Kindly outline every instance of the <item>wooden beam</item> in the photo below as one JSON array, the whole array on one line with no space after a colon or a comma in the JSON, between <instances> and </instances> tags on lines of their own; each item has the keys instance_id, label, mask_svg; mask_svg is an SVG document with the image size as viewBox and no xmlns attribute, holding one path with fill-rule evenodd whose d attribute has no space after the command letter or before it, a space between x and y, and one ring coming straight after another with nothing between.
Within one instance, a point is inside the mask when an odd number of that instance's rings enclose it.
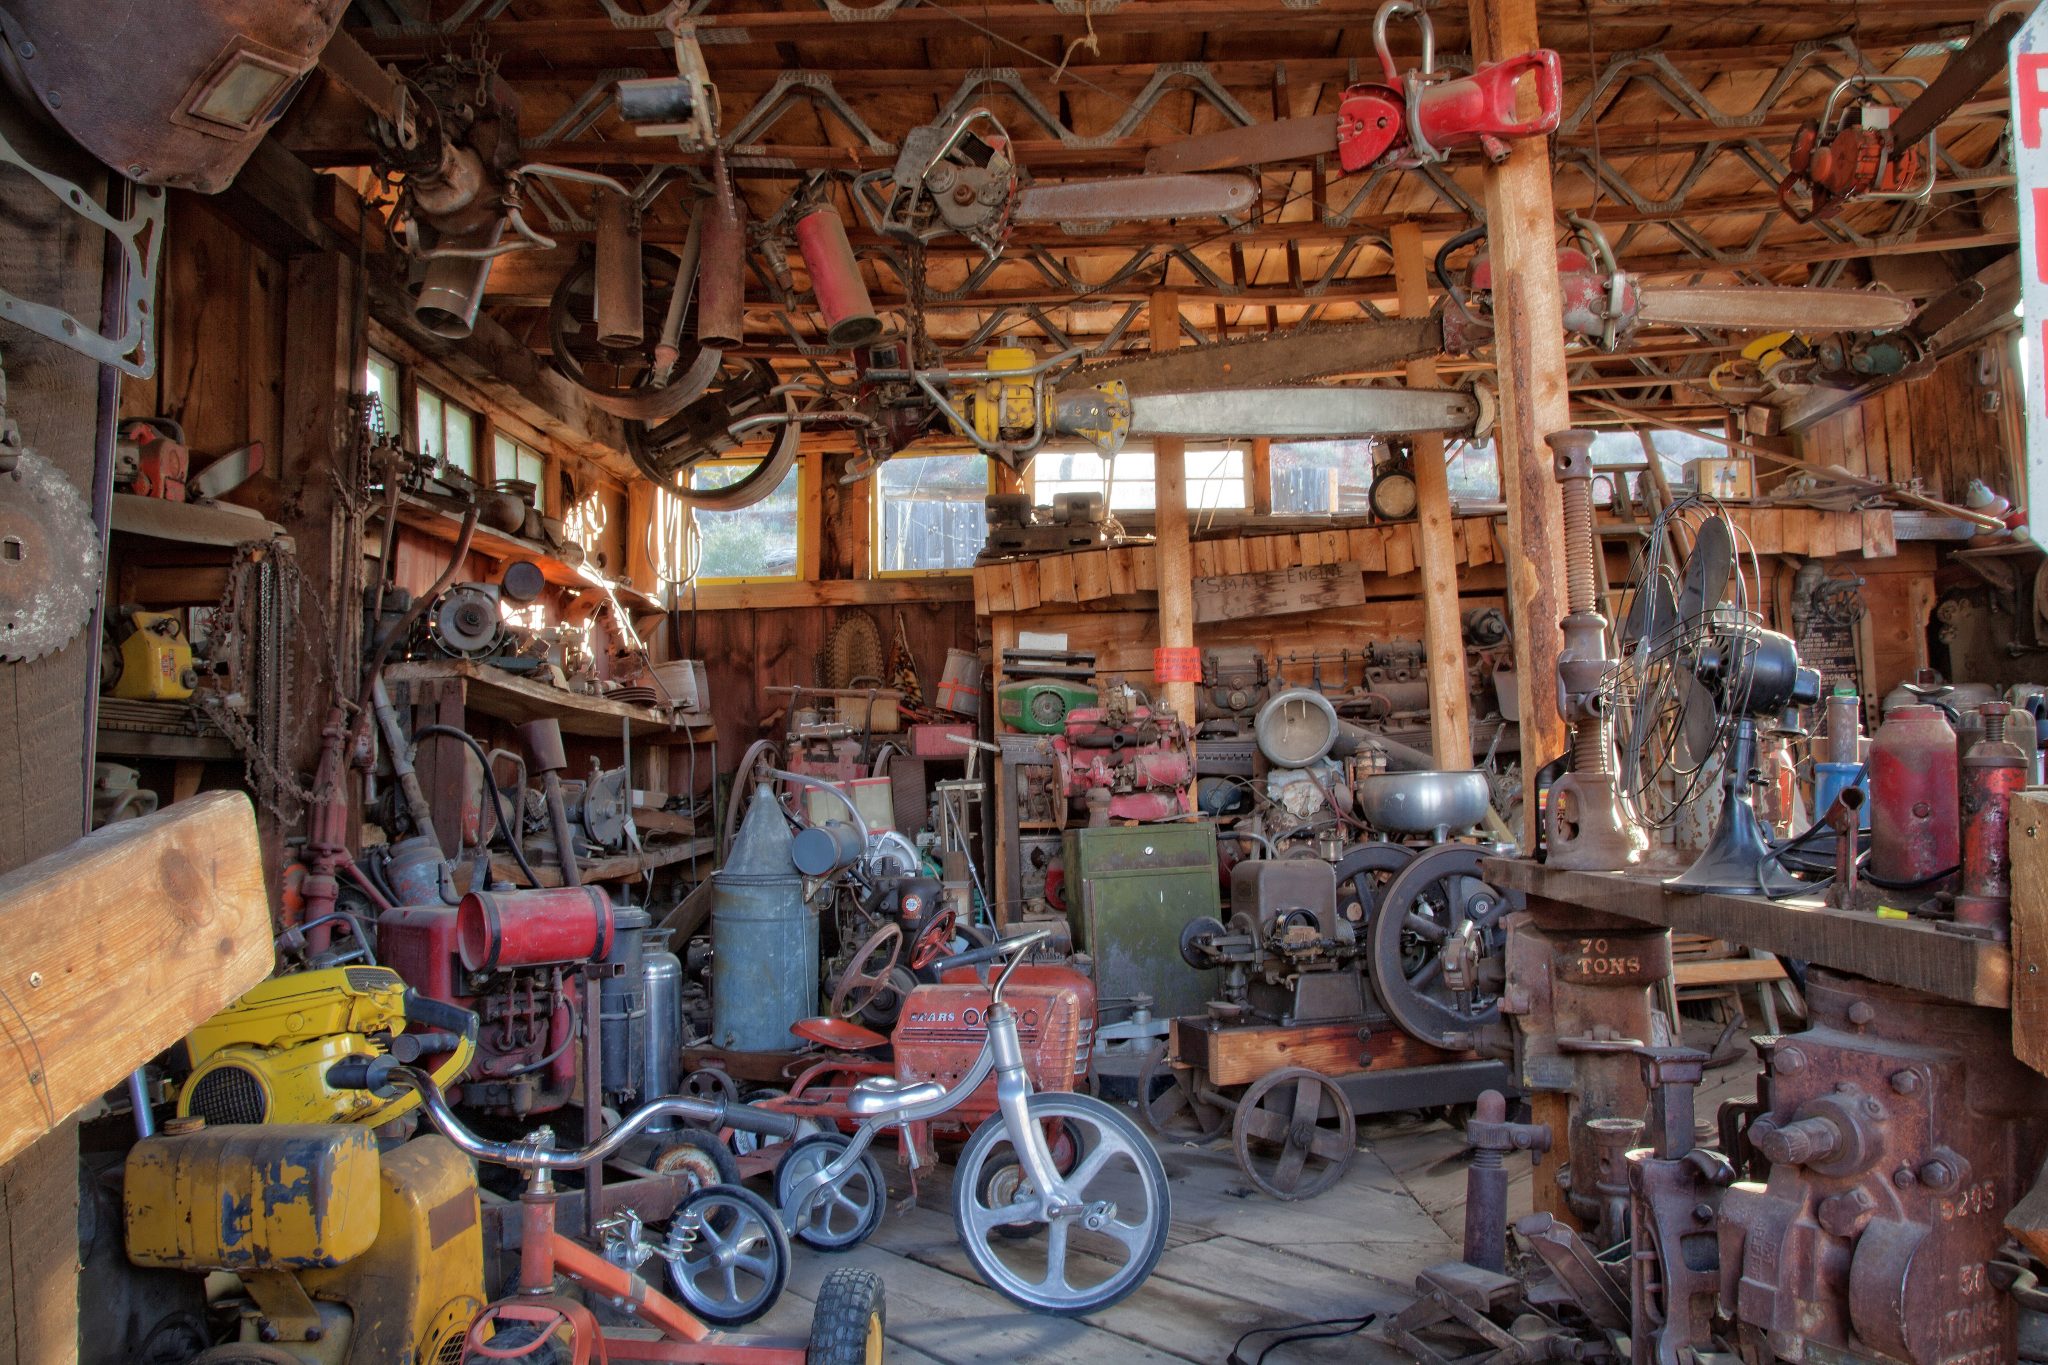
<instances>
[{"instance_id":1,"label":"wooden beam","mask_svg":"<svg viewBox=\"0 0 2048 1365\"><path fill-rule=\"evenodd\" d=\"M204 793L139 820L120 822L0 877L0 954L9 974L7 1033L16 1063L0 1069L0 1163L10 1159L269 975L274 960L261 853L251 804L241 793Z\"/></svg>"},{"instance_id":2,"label":"wooden beam","mask_svg":"<svg viewBox=\"0 0 2048 1365\"><path fill-rule=\"evenodd\" d=\"M1185 441L1174 437L1158 437L1154 439L1155 521L1155 552L1159 605L1159 648L1185 649L1195 647L1193 581L1186 490ZM1152 351L1173 350L1180 345L1181 296L1171 289L1152 293L1148 309ZM1192 681L1165 682L1162 693L1166 704L1191 726L1196 722L1196 683Z\"/></svg>"},{"instance_id":3,"label":"wooden beam","mask_svg":"<svg viewBox=\"0 0 2048 1365\"><path fill-rule=\"evenodd\" d=\"M1444 440L1441 433L1422 433L1412 440L1412 467L1417 500L1418 564L1421 573L1430 724L1435 762L1439 769L1462 770L1472 766L1467 683L1458 580L1459 564L1449 493ZM1392 229L1391 242L1403 316L1425 315L1431 306L1427 256L1420 231L1411 224L1398 224ZM1409 362L1405 377L1410 387L1435 388L1438 382L1437 363L1432 357Z\"/></svg>"},{"instance_id":4,"label":"wooden beam","mask_svg":"<svg viewBox=\"0 0 2048 1365\"><path fill-rule=\"evenodd\" d=\"M1251 441L1247 462L1248 508L1254 517L1270 516L1272 512L1271 438L1259 437Z\"/></svg>"},{"instance_id":5,"label":"wooden beam","mask_svg":"<svg viewBox=\"0 0 2048 1365\"><path fill-rule=\"evenodd\" d=\"M1523 770L1529 774L1564 750L1565 731L1556 700L1563 574L1561 510L1544 436L1569 426L1570 411L1560 284L1555 266L1555 219L1549 151L1543 141L1516 141L1506 160L1483 171L1494 276L1500 410L1496 442L1507 509L1507 562ZM1540 47L1534 0L1468 0L1475 60L1498 60ZM1525 802L1524 847L1535 847L1542 817L1538 802Z\"/></svg>"}]
</instances>

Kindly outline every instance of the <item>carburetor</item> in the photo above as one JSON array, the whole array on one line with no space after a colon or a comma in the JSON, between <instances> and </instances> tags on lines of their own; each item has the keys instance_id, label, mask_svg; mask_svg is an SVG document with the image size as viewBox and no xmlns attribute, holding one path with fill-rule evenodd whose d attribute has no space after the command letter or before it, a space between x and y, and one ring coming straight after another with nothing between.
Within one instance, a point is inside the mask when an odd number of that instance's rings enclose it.
<instances>
[{"instance_id":1,"label":"carburetor","mask_svg":"<svg viewBox=\"0 0 2048 1365\"><path fill-rule=\"evenodd\" d=\"M2007 1015L1815 968L1807 981L1813 1028L1770 1043L1765 1100L1745 1130L1751 1178L1726 1190L1718 1215L1723 1313L1731 1315L1746 1356L1798 1360L1898 1360L1920 1365L1990 1365L2016 1359L2013 1301L1993 1283L1988 1267L2006 1237L2002 1221L2032 1179L2048 1139L2048 1081L2013 1058Z\"/></svg>"}]
</instances>

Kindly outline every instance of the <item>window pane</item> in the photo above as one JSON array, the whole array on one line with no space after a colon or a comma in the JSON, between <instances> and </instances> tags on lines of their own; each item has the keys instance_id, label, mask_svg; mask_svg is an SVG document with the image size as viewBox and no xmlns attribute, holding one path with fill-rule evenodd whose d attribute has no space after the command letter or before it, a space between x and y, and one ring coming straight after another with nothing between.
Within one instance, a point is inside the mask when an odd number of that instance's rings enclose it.
<instances>
[{"instance_id":1,"label":"window pane","mask_svg":"<svg viewBox=\"0 0 2048 1365\"><path fill-rule=\"evenodd\" d=\"M417 393L417 419L421 453L439 459L445 452L443 402L439 395L422 386Z\"/></svg>"},{"instance_id":2,"label":"window pane","mask_svg":"<svg viewBox=\"0 0 2048 1365\"><path fill-rule=\"evenodd\" d=\"M701 546L700 577L706 579L762 578L794 578L798 575L801 467L792 468L772 495L749 507L733 511L696 511ZM749 463L695 466L692 473L692 487L702 489L722 487L738 481L756 466Z\"/></svg>"},{"instance_id":3,"label":"window pane","mask_svg":"<svg viewBox=\"0 0 2048 1365\"><path fill-rule=\"evenodd\" d=\"M452 401L444 402L445 458L449 465L473 479L477 473L475 442L475 420L473 415Z\"/></svg>"},{"instance_id":4,"label":"window pane","mask_svg":"<svg viewBox=\"0 0 2048 1365\"><path fill-rule=\"evenodd\" d=\"M1128 447L1107 462L1092 449L1066 452L1041 452L1032 466L1035 503L1048 506L1056 494L1068 492L1108 492L1109 507L1118 510L1143 510L1155 507L1153 454L1148 447Z\"/></svg>"},{"instance_id":5,"label":"window pane","mask_svg":"<svg viewBox=\"0 0 2048 1365\"><path fill-rule=\"evenodd\" d=\"M1490 442L1459 442L1454 444L1447 463L1447 479L1452 500L1494 502L1502 498L1497 448Z\"/></svg>"},{"instance_id":6,"label":"window pane","mask_svg":"<svg viewBox=\"0 0 2048 1365\"><path fill-rule=\"evenodd\" d=\"M1270 448L1270 492L1274 514L1297 515L1363 514L1370 511L1368 496L1376 461L1381 453L1379 441L1361 440L1274 443Z\"/></svg>"},{"instance_id":7,"label":"window pane","mask_svg":"<svg viewBox=\"0 0 2048 1365\"><path fill-rule=\"evenodd\" d=\"M520 444L518 448L517 478L534 485L537 498L545 480L545 459L539 452Z\"/></svg>"},{"instance_id":8,"label":"window pane","mask_svg":"<svg viewBox=\"0 0 2048 1365\"><path fill-rule=\"evenodd\" d=\"M1242 509L1247 506L1245 476L1245 452L1241 449L1188 449L1185 456L1188 508L1195 510Z\"/></svg>"},{"instance_id":9,"label":"window pane","mask_svg":"<svg viewBox=\"0 0 2048 1365\"><path fill-rule=\"evenodd\" d=\"M985 540L987 529L984 501L989 485L988 459L980 455L899 457L882 464L877 472L876 504L879 529L876 570L882 573L958 570L971 567Z\"/></svg>"},{"instance_id":10,"label":"window pane","mask_svg":"<svg viewBox=\"0 0 2048 1365\"><path fill-rule=\"evenodd\" d=\"M492 474L494 479L500 482L517 478L518 444L514 439L502 433L494 435L493 445Z\"/></svg>"},{"instance_id":11,"label":"window pane","mask_svg":"<svg viewBox=\"0 0 2048 1365\"><path fill-rule=\"evenodd\" d=\"M364 379L364 392L377 400L378 412L373 422L376 429L388 435L396 432L400 423L398 366L391 360L373 351L368 356Z\"/></svg>"}]
</instances>

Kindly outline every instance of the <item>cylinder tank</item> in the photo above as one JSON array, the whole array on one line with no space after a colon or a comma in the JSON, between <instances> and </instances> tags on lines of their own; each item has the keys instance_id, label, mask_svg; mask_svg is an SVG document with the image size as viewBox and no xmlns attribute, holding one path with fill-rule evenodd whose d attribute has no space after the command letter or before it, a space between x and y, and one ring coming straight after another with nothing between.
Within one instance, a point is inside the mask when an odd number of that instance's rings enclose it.
<instances>
[{"instance_id":1,"label":"cylinder tank","mask_svg":"<svg viewBox=\"0 0 2048 1365\"><path fill-rule=\"evenodd\" d=\"M767 783L757 789L722 869L714 875L711 914L713 950L712 981L713 1041L720 1047L741 1051L772 1051L791 1046L790 1026L818 1012L819 947L817 921L805 903L802 880L792 860L792 835Z\"/></svg>"},{"instance_id":2,"label":"cylinder tank","mask_svg":"<svg viewBox=\"0 0 2048 1365\"><path fill-rule=\"evenodd\" d=\"M682 1031L681 992L683 969L678 956L669 949L670 933L665 930L648 931L643 944L643 977L646 1005L644 1016L645 1040L640 1094L642 1102L677 1093L680 1084Z\"/></svg>"},{"instance_id":3,"label":"cylinder tank","mask_svg":"<svg viewBox=\"0 0 2048 1365\"><path fill-rule=\"evenodd\" d=\"M627 906L614 910L615 935L611 952L606 955L606 964L619 968L618 974L605 976L600 983L601 1032L600 1043L602 1087L608 1096L618 1098L652 1098L639 1089L644 1071L647 1005L643 958L644 937L652 921L647 910Z\"/></svg>"},{"instance_id":4,"label":"cylinder tank","mask_svg":"<svg viewBox=\"0 0 2048 1365\"><path fill-rule=\"evenodd\" d=\"M1879 884L1918 884L1957 867L1960 861L1959 770L1955 733L1941 709L1927 704L1894 707L1878 730L1871 748L1869 767L1872 843L1869 870Z\"/></svg>"}]
</instances>

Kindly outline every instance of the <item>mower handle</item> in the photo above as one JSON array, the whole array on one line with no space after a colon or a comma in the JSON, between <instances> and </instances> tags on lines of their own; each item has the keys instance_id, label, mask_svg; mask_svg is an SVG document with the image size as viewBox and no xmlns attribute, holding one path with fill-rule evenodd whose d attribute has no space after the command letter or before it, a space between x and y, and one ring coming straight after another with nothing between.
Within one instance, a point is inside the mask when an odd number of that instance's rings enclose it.
<instances>
[{"instance_id":1,"label":"mower handle","mask_svg":"<svg viewBox=\"0 0 2048 1365\"><path fill-rule=\"evenodd\" d=\"M494 1142L480 1138L454 1114L437 1082L417 1067L399 1066L390 1071L389 1082L415 1091L434 1126L458 1148L473 1158L524 1170L576 1170L607 1160L657 1119L670 1116L713 1129L729 1127L769 1137L791 1139L798 1134L799 1121L796 1117L717 1100L667 1097L641 1106L598 1141L580 1149L556 1150L552 1130L545 1128L513 1142Z\"/></svg>"}]
</instances>

